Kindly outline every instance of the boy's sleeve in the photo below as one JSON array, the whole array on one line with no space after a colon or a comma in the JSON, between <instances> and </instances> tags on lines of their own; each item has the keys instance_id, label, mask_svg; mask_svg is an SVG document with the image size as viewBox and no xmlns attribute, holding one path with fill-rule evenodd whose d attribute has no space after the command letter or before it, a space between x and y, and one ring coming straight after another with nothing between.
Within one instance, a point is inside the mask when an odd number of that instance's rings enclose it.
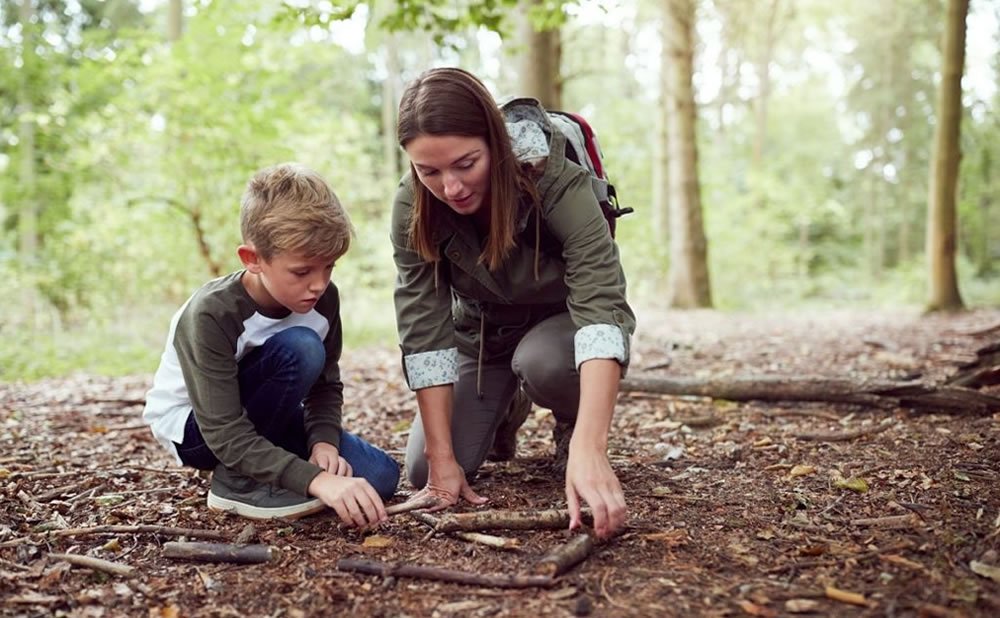
<instances>
[{"instance_id":1,"label":"boy's sleeve","mask_svg":"<svg viewBox=\"0 0 1000 618\"><path fill-rule=\"evenodd\" d=\"M198 425L208 447L223 465L262 482L274 484L308 496L308 485L322 469L275 445L258 433L242 407L240 398L234 333L227 333L227 327L233 329L210 311L190 307L179 320L175 340L175 347Z\"/></svg>"},{"instance_id":2,"label":"boy's sleeve","mask_svg":"<svg viewBox=\"0 0 1000 618\"><path fill-rule=\"evenodd\" d=\"M342 427L343 387L339 366L343 345L342 323L339 310L339 295L335 286L331 283L323 301L326 306L316 308L327 317L331 328L324 340L326 355L326 365L304 401L305 411L305 427L309 452L316 443L323 442L331 444L339 449Z\"/></svg>"}]
</instances>

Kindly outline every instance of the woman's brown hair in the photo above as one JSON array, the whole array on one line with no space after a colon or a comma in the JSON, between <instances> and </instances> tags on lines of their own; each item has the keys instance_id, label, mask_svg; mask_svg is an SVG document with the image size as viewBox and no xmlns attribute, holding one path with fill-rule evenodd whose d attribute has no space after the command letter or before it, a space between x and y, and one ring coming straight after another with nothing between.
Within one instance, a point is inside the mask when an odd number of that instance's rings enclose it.
<instances>
[{"instance_id":1,"label":"woman's brown hair","mask_svg":"<svg viewBox=\"0 0 1000 618\"><path fill-rule=\"evenodd\" d=\"M528 172L521 168L514 154L502 113L490 93L480 80L466 71L456 68L435 68L424 72L406 86L400 102L397 130L398 143L405 149L409 142L421 136L451 136L480 137L486 142L490 157L489 187L490 232L480 260L491 270L497 270L515 244L514 233L518 201L524 193L534 198L535 192ZM414 203L409 229L411 247L426 261L435 262L440 259L439 249L433 241L432 230L446 207L419 180L411 162Z\"/></svg>"}]
</instances>

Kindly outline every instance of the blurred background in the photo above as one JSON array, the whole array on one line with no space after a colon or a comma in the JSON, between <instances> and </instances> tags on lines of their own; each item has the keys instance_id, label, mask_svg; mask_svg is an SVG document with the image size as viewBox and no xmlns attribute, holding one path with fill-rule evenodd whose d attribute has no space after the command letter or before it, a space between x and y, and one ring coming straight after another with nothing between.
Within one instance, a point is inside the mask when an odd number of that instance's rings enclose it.
<instances>
[{"instance_id":1,"label":"blurred background","mask_svg":"<svg viewBox=\"0 0 1000 618\"><path fill-rule=\"evenodd\" d=\"M656 310L670 307L777 313L837 308L918 310L1000 306L1000 4L993 0L519 0L403 0L379 2L152 0L3 0L0 11L0 275L9 295L0 312L0 381L73 373L138 374L155 370L172 313L204 280L237 269L238 209L244 183L256 169L282 161L299 160L325 175L354 218L358 240L333 273L343 297L348 347L395 345L388 218L392 194L406 163L394 140L396 106L404 83L429 66L458 65L480 75L497 97L531 94L552 108L583 112L596 131L622 204L636 211L620 221L617 234L634 304Z\"/></svg>"}]
</instances>

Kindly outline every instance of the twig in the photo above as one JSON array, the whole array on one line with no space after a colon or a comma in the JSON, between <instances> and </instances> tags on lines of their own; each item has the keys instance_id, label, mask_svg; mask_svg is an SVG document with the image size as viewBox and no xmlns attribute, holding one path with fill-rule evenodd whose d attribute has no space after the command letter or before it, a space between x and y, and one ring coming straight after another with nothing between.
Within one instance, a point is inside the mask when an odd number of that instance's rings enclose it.
<instances>
[{"instance_id":1,"label":"twig","mask_svg":"<svg viewBox=\"0 0 1000 618\"><path fill-rule=\"evenodd\" d=\"M600 590L603 597L612 605L619 608L625 609L627 606L618 602L608 593L606 585L607 580L613 571L613 567L612 569L608 569L602 577L600 583Z\"/></svg>"},{"instance_id":2,"label":"twig","mask_svg":"<svg viewBox=\"0 0 1000 618\"><path fill-rule=\"evenodd\" d=\"M875 527L885 529L901 529L912 528L920 523L918 516L913 513L908 513L904 515L889 516L872 518L860 518L851 520L850 524L855 527Z\"/></svg>"},{"instance_id":3,"label":"twig","mask_svg":"<svg viewBox=\"0 0 1000 618\"><path fill-rule=\"evenodd\" d=\"M770 417L795 416L803 416L823 418L828 420L839 422L844 416L824 411L814 410L792 409L780 410L764 410L760 412L763 416Z\"/></svg>"},{"instance_id":4,"label":"twig","mask_svg":"<svg viewBox=\"0 0 1000 618\"><path fill-rule=\"evenodd\" d=\"M825 591L826 598L845 603L865 607L869 605L864 595L839 589L831 586L826 586Z\"/></svg>"},{"instance_id":5,"label":"twig","mask_svg":"<svg viewBox=\"0 0 1000 618\"><path fill-rule=\"evenodd\" d=\"M850 432L812 433L802 433L794 434L794 437L801 440L831 442L848 441L856 439L860 437L878 434L896 425L893 423L886 423L863 429Z\"/></svg>"},{"instance_id":6,"label":"twig","mask_svg":"<svg viewBox=\"0 0 1000 618\"><path fill-rule=\"evenodd\" d=\"M410 577L470 585L491 587L520 589L535 587L549 588L557 582L553 577L534 575L517 575L479 574L444 568L403 564L394 564L358 559L342 559L337 562L337 568L342 571L357 572L385 577Z\"/></svg>"},{"instance_id":7,"label":"twig","mask_svg":"<svg viewBox=\"0 0 1000 618\"><path fill-rule=\"evenodd\" d=\"M535 565L533 572L540 575L546 575L550 577L556 577L564 573L587 558L593 550L594 544L590 536L586 534L579 534L569 541L554 548Z\"/></svg>"},{"instance_id":8,"label":"twig","mask_svg":"<svg viewBox=\"0 0 1000 618\"><path fill-rule=\"evenodd\" d=\"M554 509L539 511L513 511L493 510L465 513L450 513L441 517L436 528L438 532L473 531L496 529L514 529L518 530L555 529L568 527L570 519L569 511L564 509L558 510ZM584 512L585 517L591 517L590 512Z\"/></svg>"},{"instance_id":9,"label":"twig","mask_svg":"<svg viewBox=\"0 0 1000 618\"><path fill-rule=\"evenodd\" d=\"M52 500L72 491L75 491L85 485L90 481L86 480L73 483L57 488L45 493L36 496L34 500L41 502L46 502Z\"/></svg>"},{"instance_id":10,"label":"twig","mask_svg":"<svg viewBox=\"0 0 1000 618\"><path fill-rule=\"evenodd\" d=\"M206 562L223 562L239 564L252 564L269 562L277 558L278 554L276 549L264 544L238 545L222 543L180 542L166 542L163 547L163 556L168 558Z\"/></svg>"},{"instance_id":11,"label":"twig","mask_svg":"<svg viewBox=\"0 0 1000 618\"><path fill-rule=\"evenodd\" d=\"M88 528L77 528L58 530L48 533L54 536L76 536L96 534L105 534L150 533L168 536L184 536L196 538L218 539L223 540L227 538L226 534L220 531L171 527L154 525L102 525Z\"/></svg>"},{"instance_id":12,"label":"twig","mask_svg":"<svg viewBox=\"0 0 1000 618\"><path fill-rule=\"evenodd\" d=\"M49 557L55 559L63 560L73 565L85 567L91 569L125 577L135 577L136 571L133 567L93 557L74 554L69 554L49 553Z\"/></svg>"},{"instance_id":13,"label":"twig","mask_svg":"<svg viewBox=\"0 0 1000 618\"><path fill-rule=\"evenodd\" d=\"M411 499L401 503L385 507L387 515L393 515L423 509L434 507L438 504L438 499L431 495L427 495L419 499Z\"/></svg>"},{"instance_id":14,"label":"twig","mask_svg":"<svg viewBox=\"0 0 1000 618\"><path fill-rule=\"evenodd\" d=\"M480 544L504 550L519 550L519 541L516 539L472 532L453 532L448 535L465 541ZM431 527L431 534L435 533L439 520L435 517L427 513L419 512L410 512L411 517Z\"/></svg>"}]
</instances>

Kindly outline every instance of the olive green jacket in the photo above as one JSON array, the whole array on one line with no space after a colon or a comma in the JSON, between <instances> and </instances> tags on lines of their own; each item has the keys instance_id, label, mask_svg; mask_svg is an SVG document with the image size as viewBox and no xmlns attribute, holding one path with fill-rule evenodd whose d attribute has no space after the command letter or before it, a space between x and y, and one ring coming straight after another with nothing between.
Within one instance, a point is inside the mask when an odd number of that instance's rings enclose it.
<instances>
[{"instance_id":1,"label":"olive green jacket","mask_svg":"<svg viewBox=\"0 0 1000 618\"><path fill-rule=\"evenodd\" d=\"M408 383L413 390L456 381L458 349L483 361L511 354L524 334L540 320L568 310L577 329L574 340L576 365L594 358L616 358L625 369L629 359L629 341L635 326L634 314L626 300L626 282L615 243L595 197L589 173L565 157L565 137L553 128L541 106L534 100L519 99L503 107L517 157L544 170L536 186L542 205L542 221L526 198L512 207L518 208L516 245L500 269L492 273L478 260L483 249L471 219L457 214L444 204L436 203L443 214L433 236L442 253L440 263L426 262L410 248L407 231L412 211L414 178L409 173L402 178L393 205L391 233L397 277L394 295L397 325Z\"/></svg>"}]
</instances>

